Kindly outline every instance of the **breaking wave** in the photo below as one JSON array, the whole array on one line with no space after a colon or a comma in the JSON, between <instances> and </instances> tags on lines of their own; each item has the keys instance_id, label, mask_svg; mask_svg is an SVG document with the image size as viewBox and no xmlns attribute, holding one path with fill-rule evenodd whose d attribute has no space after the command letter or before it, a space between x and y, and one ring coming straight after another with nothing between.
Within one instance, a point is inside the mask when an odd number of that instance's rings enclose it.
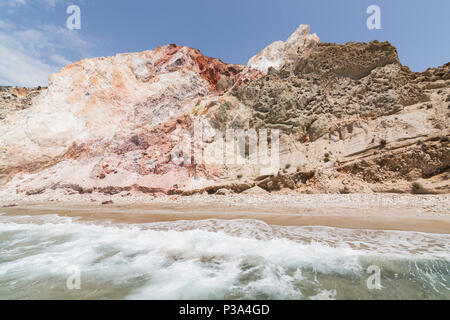
<instances>
[{"instance_id":1,"label":"breaking wave","mask_svg":"<svg viewBox=\"0 0 450 320\"><path fill-rule=\"evenodd\" d=\"M325 227L290 227L272 226L257 220L219 220L187 221L141 224L86 223L76 219L54 215L13 217L0 214L0 299L386 299L450 299L450 235L395 231L354 230ZM367 272L370 266L377 266L380 271L380 289L368 289L367 282L371 274ZM74 269L79 270L81 288L70 291L66 284Z\"/></svg>"}]
</instances>

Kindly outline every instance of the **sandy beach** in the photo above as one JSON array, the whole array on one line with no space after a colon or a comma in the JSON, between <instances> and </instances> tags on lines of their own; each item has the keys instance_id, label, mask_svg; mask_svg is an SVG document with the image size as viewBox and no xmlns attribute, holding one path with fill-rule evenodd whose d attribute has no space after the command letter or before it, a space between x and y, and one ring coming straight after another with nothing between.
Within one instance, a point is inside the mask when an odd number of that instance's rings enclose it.
<instances>
[{"instance_id":1,"label":"sandy beach","mask_svg":"<svg viewBox=\"0 0 450 320\"><path fill-rule=\"evenodd\" d=\"M279 194L263 195L214 195L199 195L182 197L172 196L153 197L145 196L122 197L118 195L104 198L112 203L102 205L98 202L89 202L81 198L74 198L70 201L54 201L0 202L0 213L7 215L33 215L56 214L60 216L77 217L83 220L108 221L116 223L144 223L166 221L218 219L228 220L241 219L251 219L260 220L272 225L289 226L323 226L356 229L391 230L416 231L431 233L450 233L450 197L446 195L399 195L395 194L349 195L283 195Z\"/></svg>"}]
</instances>

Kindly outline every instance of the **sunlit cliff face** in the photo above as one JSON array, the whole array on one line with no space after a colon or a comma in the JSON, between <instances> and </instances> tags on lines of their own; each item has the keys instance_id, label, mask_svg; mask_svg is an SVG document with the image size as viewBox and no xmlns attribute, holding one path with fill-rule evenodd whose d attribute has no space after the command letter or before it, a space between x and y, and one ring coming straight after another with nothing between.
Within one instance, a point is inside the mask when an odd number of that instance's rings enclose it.
<instances>
[{"instance_id":1,"label":"sunlit cliff face","mask_svg":"<svg viewBox=\"0 0 450 320\"><path fill-rule=\"evenodd\" d=\"M411 181L433 177L444 173L450 162L448 146L439 139L449 133L446 98L449 93L449 64L417 75L400 64L395 47L383 42L338 44L320 44L317 36L310 33L309 27L302 25L284 42L278 40L250 59L247 66L227 64L217 59L205 57L196 49L171 45L139 53L120 54L113 57L88 59L67 66L49 78L49 87L34 97L24 110L9 110L0 121L0 196L37 195L59 189L84 194L96 192L111 194L124 192L173 193L214 192L223 187L238 192L257 186L271 192L285 188L309 192L369 192L395 189L410 192ZM263 165L253 154L264 151L271 158L278 158L276 169L268 173L261 169ZM430 184L435 190L446 191L448 186ZM258 136L258 143L251 145L253 131ZM196 162L199 154L208 161ZM245 133L239 146L239 132ZM265 142L269 150L259 150ZM420 139L426 146L416 145ZM267 138L260 135L266 129ZM402 170L395 169L401 163Z\"/></svg>"}]
</instances>

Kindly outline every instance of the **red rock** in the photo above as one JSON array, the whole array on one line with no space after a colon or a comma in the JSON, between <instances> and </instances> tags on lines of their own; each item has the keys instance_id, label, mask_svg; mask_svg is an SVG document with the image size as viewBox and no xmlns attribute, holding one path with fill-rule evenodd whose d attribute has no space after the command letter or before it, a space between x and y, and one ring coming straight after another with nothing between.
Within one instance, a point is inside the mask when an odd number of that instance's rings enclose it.
<instances>
[{"instance_id":1,"label":"red rock","mask_svg":"<svg viewBox=\"0 0 450 320\"><path fill-rule=\"evenodd\" d=\"M3 205L2 208L9 208L18 206L18 204L14 203L16 204L13 204Z\"/></svg>"}]
</instances>

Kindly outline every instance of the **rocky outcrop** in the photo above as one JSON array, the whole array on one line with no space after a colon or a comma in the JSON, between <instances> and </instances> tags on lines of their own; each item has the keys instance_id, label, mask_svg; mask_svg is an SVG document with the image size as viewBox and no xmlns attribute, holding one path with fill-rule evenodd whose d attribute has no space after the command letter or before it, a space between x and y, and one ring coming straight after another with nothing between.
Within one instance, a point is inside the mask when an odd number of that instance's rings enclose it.
<instances>
[{"instance_id":1,"label":"rocky outcrop","mask_svg":"<svg viewBox=\"0 0 450 320\"><path fill-rule=\"evenodd\" d=\"M49 79L49 88L40 89L2 88L0 110L0 198L10 199L59 192L93 195L97 193L109 194L158 193L174 194L247 192L331 192L338 193L361 192L401 192L448 193L449 143L450 64L416 73L401 65L395 48L387 42L333 44L319 42L318 36L309 34L309 26L300 26L286 42L276 42L251 59L247 66L227 64L217 59L203 56L197 49L171 45L139 53L120 54L113 57L84 60L67 66ZM256 157L262 153L269 155L268 164ZM267 135L258 135L268 129Z\"/></svg>"},{"instance_id":2,"label":"rocky outcrop","mask_svg":"<svg viewBox=\"0 0 450 320\"><path fill-rule=\"evenodd\" d=\"M271 44L248 61L247 68L257 70L266 75L270 67L278 72L281 68L292 69L297 61L310 55L316 47L319 42L319 39L316 34L310 34L310 27L306 25L300 25L298 28L285 42L281 41L277 41Z\"/></svg>"},{"instance_id":3,"label":"rocky outcrop","mask_svg":"<svg viewBox=\"0 0 450 320\"><path fill-rule=\"evenodd\" d=\"M278 128L289 134L297 134L304 142L317 140L327 132L330 124L346 117L352 116L373 117L391 114L401 111L405 105L427 101L428 97L420 89L417 84L412 83L412 73L406 68L402 67L398 59L396 49L387 43L374 42L369 44L351 43L343 45L329 44L322 44L307 58L300 57L297 61L294 76L288 71L284 69L266 76L249 84L243 84L234 87L232 94L245 104L253 109L250 125L257 128L264 127Z\"/></svg>"},{"instance_id":4,"label":"rocky outcrop","mask_svg":"<svg viewBox=\"0 0 450 320\"><path fill-rule=\"evenodd\" d=\"M41 93L45 88L38 87L36 88L26 88L14 87L0 86L0 121L4 120L8 116L16 112L22 110L29 108L32 104L33 99Z\"/></svg>"}]
</instances>

